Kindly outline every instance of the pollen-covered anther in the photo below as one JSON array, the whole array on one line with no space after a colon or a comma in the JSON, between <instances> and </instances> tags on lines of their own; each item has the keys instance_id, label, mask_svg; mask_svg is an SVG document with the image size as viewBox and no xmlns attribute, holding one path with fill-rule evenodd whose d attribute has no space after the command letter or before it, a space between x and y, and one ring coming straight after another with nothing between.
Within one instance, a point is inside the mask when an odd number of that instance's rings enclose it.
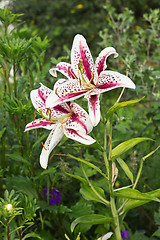
<instances>
[{"instance_id":1,"label":"pollen-covered anther","mask_svg":"<svg viewBox=\"0 0 160 240\"><path fill-rule=\"evenodd\" d=\"M93 80L94 78L94 73L92 71L91 74L92 75L90 81L89 79L90 84Z\"/></svg>"},{"instance_id":2,"label":"pollen-covered anther","mask_svg":"<svg viewBox=\"0 0 160 240\"><path fill-rule=\"evenodd\" d=\"M47 151L47 150L42 141L41 140L41 144L43 148Z\"/></svg>"},{"instance_id":3,"label":"pollen-covered anther","mask_svg":"<svg viewBox=\"0 0 160 240\"><path fill-rule=\"evenodd\" d=\"M71 71L71 66L69 66L68 69L68 75L72 75L74 79L77 79L76 75Z\"/></svg>"},{"instance_id":4,"label":"pollen-covered anther","mask_svg":"<svg viewBox=\"0 0 160 240\"><path fill-rule=\"evenodd\" d=\"M37 109L35 109L34 113L33 124L35 120L37 115L36 116Z\"/></svg>"},{"instance_id":5,"label":"pollen-covered anther","mask_svg":"<svg viewBox=\"0 0 160 240\"><path fill-rule=\"evenodd\" d=\"M51 109L49 108L45 108L47 109L46 114L47 115L49 115L49 120L51 120Z\"/></svg>"}]
</instances>

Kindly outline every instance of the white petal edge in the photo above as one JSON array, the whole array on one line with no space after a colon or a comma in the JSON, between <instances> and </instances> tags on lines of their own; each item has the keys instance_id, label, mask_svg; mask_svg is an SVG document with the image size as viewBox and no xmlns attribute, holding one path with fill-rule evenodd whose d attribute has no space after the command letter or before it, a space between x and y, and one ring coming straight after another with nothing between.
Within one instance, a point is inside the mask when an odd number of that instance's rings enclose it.
<instances>
[{"instance_id":1,"label":"white petal edge","mask_svg":"<svg viewBox=\"0 0 160 240\"><path fill-rule=\"evenodd\" d=\"M46 169L48 165L48 161L49 155L51 152L61 140L64 134L62 125L61 124L57 124L56 128L51 131L45 143L40 156L40 164L42 168Z\"/></svg>"},{"instance_id":2,"label":"white petal edge","mask_svg":"<svg viewBox=\"0 0 160 240\"><path fill-rule=\"evenodd\" d=\"M75 129L68 129L64 128L64 133L67 137L71 139L79 142L85 145L90 145L96 142L96 140L91 137L83 132L74 130Z\"/></svg>"},{"instance_id":3,"label":"white petal edge","mask_svg":"<svg viewBox=\"0 0 160 240\"><path fill-rule=\"evenodd\" d=\"M108 232L108 233L104 235L97 239L98 240L106 240L110 238L112 236L113 232Z\"/></svg>"},{"instance_id":4,"label":"white petal edge","mask_svg":"<svg viewBox=\"0 0 160 240\"><path fill-rule=\"evenodd\" d=\"M107 70L109 71L105 71L101 72L101 73L98 79L97 85L97 89L101 90L100 91L100 93L112 90L113 89L120 87L130 88L131 89L135 89L136 87L134 83L130 78L125 75L122 74L118 72ZM115 83L116 85L111 87L105 88L103 88L103 84L104 85L108 83L107 75L109 75L113 77L114 77L116 82Z\"/></svg>"},{"instance_id":5,"label":"white petal edge","mask_svg":"<svg viewBox=\"0 0 160 240\"><path fill-rule=\"evenodd\" d=\"M56 125L56 124L51 123L53 122L48 121L43 118L39 118L41 119L35 119L35 120L31 122L26 125L24 133L25 132L26 132L33 129L43 128L48 130L55 129ZM40 123L41 121L41 125Z\"/></svg>"},{"instance_id":6,"label":"white petal edge","mask_svg":"<svg viewBox=\"0 0 160 240\"><path fill-rule=\"evenodd\" d=\"M89 116L91 120L92 124L94 127L97 126L100 120L100 107L99 94L93 94L92 96L91 92L89 95L88 93L85 97L88 101L88 106ZM93 102L94 97L97 98L97 100L96 98Z\"/></svg>"}]
</instances>

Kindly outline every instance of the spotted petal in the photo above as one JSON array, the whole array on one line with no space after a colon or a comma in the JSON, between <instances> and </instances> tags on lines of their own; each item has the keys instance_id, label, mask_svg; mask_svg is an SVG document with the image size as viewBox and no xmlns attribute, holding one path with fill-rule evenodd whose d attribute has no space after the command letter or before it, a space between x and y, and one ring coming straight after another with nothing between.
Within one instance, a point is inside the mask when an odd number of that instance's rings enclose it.
<instances>
[{"instance_id":1,"label":"spotted petal","mask_svg":"<svg viewBox=\"0 0 160 240\"><path fill-rule=\"evenodd\" d=\"M99 76L101 72L105 70L107 66L106 63L107 58L112 54L113 54L117 57L118 55L116 51L113 47L108 47L102 50L97 58L95 63L96 67L96 68L98 75Z\"/></svg>"},{"instance_id":2,"label":"spotted petal","mask_svg":"<svg viewBox=\"0 0 160 240\"><path fill-rule=\"evenodd\" d=\"M45 108L45 104L46 100L51 92L52 92L52 90L48 88L42 84L41 83L41 87L37 89L31 91L30 95L32 103L35 108L36 109L42 108L41 109Z\"/></svg>"},{"instance_id":3,"label":"spotted petal","mask_svg":"<svg viewBox=\"0 0 160 240\"><path fill-rule=\"evenodd\" d=\"M92 122L93 126L95 126L99 123L100 119L100 109L99 94L89 94L84 97L88 99L88 103L89 115Z\"/></svg>"},{"instance_id":4,"label":"spotted petal","mask_svg":"<svg viewBox=\"0 0 160 240\"><path fill-rule=\"evenodd\" d=\"M68 78L74 79L77 78L77 77L74 72L71 66L71 64L65 62L61 62L57 64L55 68L50 69L49 72L53 77L57 77L56 71L58 71Z\"/></svg>"},{"instance_id":5,"label":"spotted petal","mask_svg":"<svg viewBox=\"0 0 160 240\"><path fill-rule=\"evenodd\" d=\"M73 102L72 101L70 105L71 107L71 111L74 113L68 119L66 123L65 124L65 128L68 129L73 129L77 131L77 130L82 131L85 133L90 133L92 131L93 127L92 123L89 116L87 112L77 104Z\"/></svg>"},{"instance_id":6,"label":"spotted petal","mask_svg":"<svg viewBox=\"0 0 160 240\"><path fill-rule=\"evenodd\" d=\"M88 145L93 144L96 140L91 137L85 133L81 131L77 131L73 129L64 129L64 134L69 138L77 141L83 144Z\"/></svg>"},{"instance_id":7,"label":"spotted petal","mask_svg":"<svg viewBox=\"0 0 160 240\"><path fill-rule=\"evenodd\" d=\"M49 155L51 152L60 141L62 138L64 134L62 125L61 124L57 124L55 129L52 130L49 135L43 147L40 157L40 163L41 167L45 169L47 168Z\"/></svg>"},{"instance_id":8,"label":"spotted petal","mask_svg":"<svg viewBox=\"0 0 160 240\"><path fill-rule=\"evenodd\" d=\"M77 34L74 39L71 52L71 64L73 68L75 74L78 76L78 72L79 60L82 60L82 64L84 72L84 74L83 74L86 81L88 81L92 78L93 74L95 71L94 62L91 54L86 41L84 37L81 35Z\"/></svg>"},{"instance_id":9,"label":"spotted petal","mask_svg":"<svg viewBox=\"0 0 160 240\"><path fill-rule=\"evenodd\" d=\"M46 106L49 107L53 107L63 102L72 101L84 95L88 90L88 88L82 87L77 80L68 80L70 81L66 81L64 84L60 84L58 88L50 94L46 101Z\"/></svg>"},{"instance_id":10,"label":"spotted petal","mask_svg":"<svg viewBox=\"0 0 160 240\"><path fill-rule=\"evenodd\" d=\"M56 124L53 122L45 120L47 119L41 118L40 119L36 119L30 123L27 124L25 128L25 132L33 129L42 128L50 130L54 128L55 128Z\"/></svg>"},{"instance_id":11,"label":"spotted petal","mask_svg":"<svg viewBox=\"0 0 160 240\"><path fill-rule=\"evenodd\" d=\"M111 71L102 71L100 75L97 82L96 86L99 90L100 93L108 91L119 87L123 87L128 88L135 89L135 85L130 78L124 75L117 72Z\"/></svg>"}]
</instances>

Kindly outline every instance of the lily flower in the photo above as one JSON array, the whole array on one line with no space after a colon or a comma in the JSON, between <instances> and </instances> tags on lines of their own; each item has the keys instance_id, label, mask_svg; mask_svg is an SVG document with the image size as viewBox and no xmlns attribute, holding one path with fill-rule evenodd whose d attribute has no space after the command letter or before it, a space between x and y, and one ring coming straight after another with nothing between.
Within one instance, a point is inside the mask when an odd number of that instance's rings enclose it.
<instances>
[{"instance_id":1,"label":"lily flower","mask_svg":"<svg viewBox=\"0 0 160 240\"><path fill-rule=\"evenodd\" d=\"M124 75L114 71L105 70L107 66L106 63L107 58L113 53L116 58L118 55L116 51L113 47L108 47L101 51L94 64L94 62L85 38L81 35L77 34L74 39L71 52L71 64L65 62L61 62L57 64L55 68L50 69L50 74L55 77L56 76L56 71L60 72L68 78L66 82L59 84L55 90L55 92L51 93L46 103L48 107L53 107L60 103L74 100L80 97L85 95L88 100L89 114L94 127L99 123L100 119L100 110L99 95L104 92L120 87L130 88L135 89L135 85L130 78Z\"/></svg>"},{"instance_id":2,"label":"lily flower","mask_svg":"<svg viewBox=\"0 0 160 240\"><path fill-rule=\"evenodd\" d=\"M54 107L50 108L46 108L46 101L51 92L53 91L42 84L40 88L35 90L32 90L30 95L32 103L35 108L37 113L42 117L38 119L35 119L36 113L35 114L34 120L26 125L25 130L26 131L33 129L39 128L43 128L47 129L51 131L43 147L40 157L40 163L42 168L46 169L47 167L49 155L51 152L60 141L65 134L69 138L77 141L83 144L89 145L95 142L93 138L87 135L87 133L90 133L93 127L89 116L86 111L77 104L73 102L62 103Z\"/></svg>"}]
</instances>

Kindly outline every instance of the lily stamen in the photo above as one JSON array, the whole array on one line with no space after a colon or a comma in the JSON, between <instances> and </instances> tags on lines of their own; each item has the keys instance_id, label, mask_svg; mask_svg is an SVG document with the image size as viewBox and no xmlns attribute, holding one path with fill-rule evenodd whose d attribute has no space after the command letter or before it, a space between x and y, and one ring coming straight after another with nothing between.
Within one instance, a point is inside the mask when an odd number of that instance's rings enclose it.
<instances>
[{"instance_id":1,"label":"lily stamen","mask_svg":"<svg viewBox=\"0 0 160 240\"><path fill-rule=\"evenodd\" d=\"M71 75L75 78L73 79L77 79L76 75L71 71L71 67L68 67L68 75L72 74Z\"/></svg>"},{"instance_id":2,"label":"lily stamen","mask_svg":"<svg viewBox=\"0 0 160 240\"><path fill-rule=\"evenodd\" d=\"M41 144L43 148L47 151L47 150L42 141L41 140Z\"/></svg>"},{"instance_id":3,"label":"lily stamen","mask_svg":"<svg viewBox=\"0 0 160 240\"><path fill-rule=\"evenodd\" d=\"M33 122L33 124L35 120L37 115L36 114L37 110L35 109L34 113L34 117Z\"/></svg>"}]
</instances>

